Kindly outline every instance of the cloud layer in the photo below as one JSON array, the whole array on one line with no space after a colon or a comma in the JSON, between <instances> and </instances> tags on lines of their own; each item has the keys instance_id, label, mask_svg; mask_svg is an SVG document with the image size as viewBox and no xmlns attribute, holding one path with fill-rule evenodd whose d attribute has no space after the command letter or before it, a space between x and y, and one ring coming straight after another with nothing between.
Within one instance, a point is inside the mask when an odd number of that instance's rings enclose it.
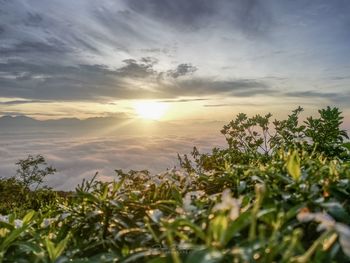
<instances>
[{"instance_id":1,"label":"cloud layer","mask_svg":"<svg viewBox=\"0 0 350 263\"><path fill-rule=\"evenodd\" d=\"M139 170L148 169L153 172L161 172L178 165L176 153L182 154L191 152L193 146L197 145L201 150L206 151L223 143L222 137L213 136L206 136L200 139L192 136L172 136L167 138L161 137L140 137L134 136L130 137L90 137L86 138L60 136L46 133L39 136L34 134L18 135L1 135L0 140L0 177L14 176L16 169L14 163L20 159L26 158L28 154L42 154L50 164L51 164L58 170L57 174L49 177L46 182L48 185L57 189L72 189L81 182L83 178L90 178L98 171L101 179L106 180L114 180L114 169L125 169L126 171L130 169Z\"/></svg>"}]
</instances>

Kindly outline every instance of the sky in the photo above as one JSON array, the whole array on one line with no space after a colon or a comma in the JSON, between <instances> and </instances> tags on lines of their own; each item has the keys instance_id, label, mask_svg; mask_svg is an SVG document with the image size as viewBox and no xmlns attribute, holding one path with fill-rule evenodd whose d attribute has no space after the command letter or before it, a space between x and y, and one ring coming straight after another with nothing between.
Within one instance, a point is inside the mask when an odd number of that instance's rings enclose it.
<instances>
[{"instance_id":1,"label":"sky","mask_svg":"<svg viewBox=\"0 0 350 263\"><path fill-rule=\"evenodd\" d=\"M66 118L82 120L92 118L104 118L118 127L124 126L137 131L130 140L136 145L142 143L142 136L150 135L149 129L153 126L161 126L152 136L173 140L170 144L176 145L175 138L179 136L189 142L197 137L206 148L212 140L200 140L208 135L215 137L223 124L240 112L251 114L272 112L276 118L285 116L299 105L305 109L305 114L316 114L318 109L328 105L340 107L345 117L344 127L349 130L350 126L350 35L350 2L346 0L219 0L215 1L209 0L50 0L0 0L0 116L26 116L43 121ZM87 136L83 131L76 138L85 142L93 140L103 141L103 136L112 136L115 143L126 144L116 127ZM6 141L8 135L2 132L0 154L9 162L15 158L13 150ZM29 142L18 148L16 154L47 150L37 147L36 140L25 138ZM55 162L59 153L52 151L46 154ZM167 155L158 147L153 156ZM17 135L12 135L11 144L21 141ZM29 132L27 126L23 123L22 136ZM145 166L152 165L152 161L142 162ZM60 125L69 126L69 122L62 121ZM165 168L161 162L157 169ZM188 150L187 146L176 151ZM128 169L133 165L122 164Z\"/></svg>"}]
</instances>

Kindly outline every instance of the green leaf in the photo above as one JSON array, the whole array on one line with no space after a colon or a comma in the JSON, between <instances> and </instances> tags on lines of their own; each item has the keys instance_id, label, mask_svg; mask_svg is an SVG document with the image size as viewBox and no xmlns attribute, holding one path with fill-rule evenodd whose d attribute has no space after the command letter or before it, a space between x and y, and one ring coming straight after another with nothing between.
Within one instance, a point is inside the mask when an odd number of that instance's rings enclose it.
<instances>
[{"instance_id":1,"label":"green leaf","mask_svg":"<svg viewBox=\"0 0 350 263\"><path fill-rule=\"evenodd\" d=\"M186 226L192 229L192 230L197 236L198 237L204 241L206 240L206 235L201 228L193 223L187 219L177 219L173 224L173 226Z\"/></svg>"},{"instance_id":2,"label":"green leaf","mask_svg":"<svg viewBox=\"0 0 350 263\"><path fill-rule=\"evenodd\" d=\"M93 194L88 192L78 191L78 193L77 191L78 195L82 197L87 199L89 201L93 203L98 204L100 203L100 199L99 199L94 195Z\"/></svg>"},{"instance_id":3,"label":"green leaf","mask_svg":"<svg viewBox=\"0 0 350 263\"><path fill-rule=\"evenodd\" d=\"M217 215L211 220L209 228L210 228L211 236L212 240L216 242L218 242L222 245L225 245L225 239L227 231L229 220L228 216L222 213L221 213Z\"/></svg>"},{"instance_id":4,"label":"green leaf","mask_svg":"<svg viewBox=\"0 0 350 263\"><path fill-rule=\"evenodd\" d=\"M224 244L225 245L240 231L249 225L251 221L251 216L252 216L250 211L246 211L241 214L240 215L237 219L229 224L225 233Z\"/></svg>"},{"instance_id":5,"label":"green leaf","mask_svg":"<svg viewBox=\"0 0 350 263\"><path fill-rule=\"evenodd\" d=\"M289 156L287 160L287 168L288 172L292 178L296 181L298 181L299 180L301 175L300 158L298 154L297 150L294 150Z\"/></svg>"},{"instance_id":6,"label":"green leaf","mask_svg":"<svg viewBox=\"0 0 350 263\"><path fill-rule=\"evenodd\" d=\"M219 251L215 249L212 249L208 248L210 249L197 250L193 251L187 258L185 262L188 263L199 262L212 263L221 262L222 258L223 258L223 254Z\"/></svg>"},{"instance_id":7,"label":"green leaf","mask_svg":"<svg viewBox=\"0 0 350 263\"><path fill-rule=\"evenodd\" d=\"M70 234L67 235L67 236L56 245L47 237L45 237L44 242L46 246L47 251L49 255L50 260L53 262L55 262L61 255L64 251L70 239Z\"/></svg>"},{"instance_id":8,"label":"green leaf","mask_svg":"<svg viewBox=\"0 0 350 263\"><path fill-rule=\"evenodd\" d=\"M23 224L27 224L32 220L36 213L36 212L32 210L30 211L24 216L22 220Z\"/></svg>"},{"instance_id":9,"label":"green leaf","mask_svg":"<svg viewBox=\"0 0 350 263\"><path fill-rule=\"evenodd\" d=\"M20 228L15 229L12 231L10 233L3 241L4 242L0 243L0 251L7 250L8 247L11 246L14 241L27 229L29 225L25 225Z\"/></svg>"},{"instance_id":10,"label":"green leaf","mask_svg":"<svg viewBox=\"0 0 350 263\"><path fill-rule=\"evenodd\" d=\"M171 261L167 258L165 257L159 257L152 259L146 262L149 263L167 263Z\"/></svg>"},{"instance_id":11,"label":"green leaf","mask_svg":"<svg viewBox=\"0 0 350 263\"><path fill-rule=\"evenodd\" d=\"M25 241L23 241L15 242L12 244L20 247L24 249L25 251L34 253L35 254L40 254L38 253L42 252L42 248L38 245L34 243L28 242L28 240Z\"/></svg>"}]
</instances>

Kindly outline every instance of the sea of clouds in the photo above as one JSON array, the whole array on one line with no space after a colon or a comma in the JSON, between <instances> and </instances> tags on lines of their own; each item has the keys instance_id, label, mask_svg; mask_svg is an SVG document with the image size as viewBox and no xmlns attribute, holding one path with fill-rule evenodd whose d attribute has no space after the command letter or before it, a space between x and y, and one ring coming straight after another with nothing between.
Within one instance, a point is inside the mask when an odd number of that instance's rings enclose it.
<instances>
[{"instance_id":1,"label":"sea of clouds","mask_svg":"<svg viewBox=\"0 0 350 263\"><path fill-rule=\"evenodd\" d=\"M115 177L114 169L135 170L141 170L146 169L154 173L156 173L179 166L177 158L177 154L190 153L194 145L204 152L208 152L212 147L224 145L224 138L217 133L202 136L190 135L142 135L98 136L70 135L50 132L44 133L31 132L15 133L0 133L0 177L9 177L16 174L16 167L15 163L20 159L24 159L29 155L35 155L40 154L44 156L48 163L57 169L57 173L46 178L45 184L56 189L67 190L72 189L85 178L91 178L97 171L99 174L99 178L103 180L113 180Z\"/></svg>"}]
</instances>

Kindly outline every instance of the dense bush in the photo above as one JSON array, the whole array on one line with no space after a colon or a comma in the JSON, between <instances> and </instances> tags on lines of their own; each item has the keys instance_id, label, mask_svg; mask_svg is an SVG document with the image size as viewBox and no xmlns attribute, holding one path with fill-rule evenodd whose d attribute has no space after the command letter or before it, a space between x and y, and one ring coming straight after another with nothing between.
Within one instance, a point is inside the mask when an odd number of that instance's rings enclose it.
<instances>
[{"instance_id":1,"label":"dense bush","mask_svg":"<svg viewBox=\"0 0 350 263\"><path fill-rule=\"evenodd\" d=\"M20 220L15 213L0 218L0 261L11 262L177 262L350 262L350 166L348 145L342 141L348 136L339 128L342 118L338 108L319 110L320 118L308 118L303 124L299 123L298 116L302 109L298 108L286 120L270 122L271 115L250 117L241 114L222 129L228 143L227 149L215 149L209 154L202 154L195 148L191 156L179 157L183 170L171 170L155 176L146 171L131 171L127 173L117 169L115 182L83 181L69 198L62 198L55 203L46 204L36 211L29 211ZM3 191L9 191L4 182ZM16 183L12 182L10 187L15 187Z\"/></svg>"},{"instance_id":2,"label":"dense bush","mask_svg":"<svg viewBox=\"0 0 350 263\"><path fill-rule=\"evenodd\" d=\"M40 155L34 156L29 155L26 159L20 160L15 164L19 167L16 172L16 176L8 178L0 178L0 214L16 213L19 216L23 216L29 208L36 210L50 204L55 204L59 195L47 187L46 186L39 188L46 176L54 174L56 170L52 166L48 166L43 156Z\"/></svg>"}]
</instances>

